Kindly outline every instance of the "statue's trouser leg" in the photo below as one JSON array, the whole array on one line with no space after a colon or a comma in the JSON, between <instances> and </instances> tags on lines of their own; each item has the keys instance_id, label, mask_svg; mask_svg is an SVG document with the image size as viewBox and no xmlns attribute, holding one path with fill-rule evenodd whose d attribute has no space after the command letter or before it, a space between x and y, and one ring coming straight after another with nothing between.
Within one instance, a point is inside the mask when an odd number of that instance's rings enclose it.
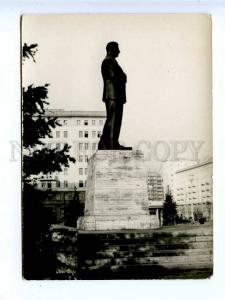
<instances>
[{"instance_id":1,"label":"statue's trouser leg","mask_svg":"<svg viewBox=\"0 0 225 300\"><path fill-rule=\"evenodd\" d=\"M113 121L114 117L115 105L115 100L107 100L105 103L106 107L106 111L107 117L104 126L101 138L100 137L99 145L101 148L102 149L109 149L110 147L111 140L113 139L113 126L114 122Z\"/></svg>"},{"instance_id":2,"label":"statue's trouser leg","mask_svg":"<svg viewBox=\"0 0 225 300\"><path fill-rule=\"evenodd\" d=\"M119 138L122 121L123 111L123 103L117 101L116 103L115 110L114 124L114 128L113 139L118 146L119 143Z\"/></svg>"},{"instance_id":3,"label":"statue's trouser leg","mask_svg":"<svg viewBox=\"0 0 225 300\"><path fill-rule=\"evenodd\" d=\"M106 106L107 118L103 129L103 133L100 140L99 145L100 143L102 147L106 149L112 149L117 147L118 145L118 141L122 120L123 108L123 104L122 104L115 100L109 100L105 102Z\"/></svg>"}]
</instances>

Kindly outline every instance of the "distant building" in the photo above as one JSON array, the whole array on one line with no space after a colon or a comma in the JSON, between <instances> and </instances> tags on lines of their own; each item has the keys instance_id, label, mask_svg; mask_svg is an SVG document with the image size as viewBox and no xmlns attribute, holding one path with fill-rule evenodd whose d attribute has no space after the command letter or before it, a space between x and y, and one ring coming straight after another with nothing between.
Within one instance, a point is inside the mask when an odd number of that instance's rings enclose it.
<instances>
[{"instance_id":1,"label":"distant building","mask_svg":"<svg viewBox=\"0 0 225 300\"><path fill-rule=\"evenodd\" d=\"M163 178L163 182L164 192L165 194L169 192L173 195L174 198L175 194L175 176L176 172L182 169L193 165L196 164L194 161L186 160L182 160L180 161L167 161L163 163L161 170Z\"/></svg>"},{"instance_id":2,"label":"distant building","mask_svg":"<svg viewBox=\"0 0 225 300\"><path fill-rule=\"evenodd\" d=\"M149 210L151 218L156 218L155 222L158 222L160 227L162 224L162 208L164 199L163 186L163 181L162 177L160 173L153 171L149 171L147 177L148 199L149 201Z\"/></svg>"},{"instance_id":3,"label":"distant building","mask_svg":"<svg viewBox=\"0 0 225 300\"><path fill-rule=\"evenodd\" d=\"M87 163L89 158L96 152L99 139L101 135L106 115L104 111L66 111L59 109L53 110L46 110L45 115L47 117L56 117L61 125L52 130L52 138L47 137L42 140L48 148L52 149L55 148L62 149L66 143L71 146L70 155L76 159L76 164L71 164L68 169L66 168L61 172L56 172L48 177L56 180L53 184L52 188L69 188L75 185L78 190L85 190L87 173ZM44 185L40 187L45 189Z\"/></svg>"},{"instance_id":4,"label":"distant building","mask_svg":"<svg viewBox=\"0 0 225 300\"><path fill-rule=\"evenodd\" d=\"M212 220L212 186L213 188L212 179L212 161L207 161L202 163L196 164L190 167L184 168L176 172L175 177L175 187L174 200L176 201L178 213L181 216L188 218L192 218L193 220L197 220L201 217L206 217L207 220Z\"/></svg>"},{"instance_id":5,"label":"distant building","mask_svg":"<svg viewBox=\"0 0 225 300\"><path fill-rule=\"evenodd\" d=\"M148 186L148 190L149 200L152 201L159 202L163 201L164 196L163 193L163 180L162 175L155 171L150 171L152 172L148 172L147 179Z\"/></svg>"},{"instance_id":6,"label":"distant building","mask_svg":"<svg viewBox=\"0 0 225 300\"><path fill-rule=\"evenodd\" d=\"M66 214L67 210L70 208L72 201L81 202L80 200L82 193L81 195L82 192L77 193L76 188L71 186L66 188L63 187L59 188L55 187L56 180L55 180L48 177L46 179L42 178L39 183L42 187L41 189L46 191L46 197L43 203L46 213L51 219L52 223L61 223L65 224ZM42 188L44 184L45 188Z\"/></svg>"},{"instance_id":7,"label":"distant building","mask_svg":"<svg viewBox=\"0 0 225 300\"><path fill-rule=\"evenodd\" d=\"M69 168L64 168L63 172L55 172L51 174L41 176L38 182L38 188L42 190L48 190L53 199L48 198L45 204L47 208L54 210L58 220L62 219L69 199L74 197L74 190L78 193L80 202L84 203L85 199L86 182L87 174L87 166L88 160L96 151L106 117L106 113L102 111L66 111L62 109L46 110L45 117L57 117L58 122L62 125L52 129L52 138L47 137L41 140L49 149L58 148L59 150L63 148L66 143L70 146L70 155L76 159L75 165L71 163Z\"/></svg>"}]
</instances>

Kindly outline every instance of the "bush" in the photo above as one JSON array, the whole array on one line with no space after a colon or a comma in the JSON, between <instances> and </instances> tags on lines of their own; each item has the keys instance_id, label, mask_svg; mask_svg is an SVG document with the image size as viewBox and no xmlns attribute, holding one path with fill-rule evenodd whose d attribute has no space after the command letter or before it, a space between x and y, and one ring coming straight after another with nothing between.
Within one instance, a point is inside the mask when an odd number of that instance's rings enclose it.
<instances>
[{"instance_id":1,"label":"bush","mask_svg":"<svg viewBox=\"0 0 225 300\"><path fill-rule=\"evenodd\" d=\"M199 222L200 224L204 224L206 222L206 218L205 217L201 217L200 219L199 217Z\"/></svg>"}]
</instances>

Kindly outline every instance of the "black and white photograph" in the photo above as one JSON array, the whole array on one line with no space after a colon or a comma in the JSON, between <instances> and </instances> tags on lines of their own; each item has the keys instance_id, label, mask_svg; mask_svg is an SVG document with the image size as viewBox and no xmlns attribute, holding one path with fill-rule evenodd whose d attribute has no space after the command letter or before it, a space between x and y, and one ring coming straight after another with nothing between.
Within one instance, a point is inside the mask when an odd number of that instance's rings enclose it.
<instances>
[{"instance_id":1,"label":"black and white photograph","mask_svg":"<svg viewBox=\"0 0 225 300\"><path fill-rule=\"evenodd\" d=\"M78 14L24 14L21 18L21 139L22 161L21 167L22 255L22 277L26 280L59 280L210 279L213 274L213 181L212 112L212 19L210 14L203 13L139 14Z\"/></svg>"}]
</instances>

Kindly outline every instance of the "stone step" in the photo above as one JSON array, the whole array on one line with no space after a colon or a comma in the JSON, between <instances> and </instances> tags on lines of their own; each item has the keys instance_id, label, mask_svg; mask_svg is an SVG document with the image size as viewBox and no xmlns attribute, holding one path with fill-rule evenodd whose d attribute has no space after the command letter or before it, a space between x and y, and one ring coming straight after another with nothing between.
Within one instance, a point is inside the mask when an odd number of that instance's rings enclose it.
<instances>
[{"instance_id":1,"label":"stone step","mask_svg":"<svg viewBox=\"0 0 225 300\"><path fill-rule=\"evenodd\" d=\"M168 264L163 265L165 266L151 265L153 264L148 265L124 266L117 266L107 267L100 269L97 267L92 267L84 269L80 269L78 274L78 279L90 279L101 280L112 279L116 280L121 279L194 279L202 279L209 278L212 274L212 267L210 264L207 268L206 264L201 264L199 263L195 269L193 266L183 264L176 268L174 268L174 265Z\"/></svg>"},{"instance_id":2,"label":"stone step","mask_svg":"<svg viewBox=\"0 0 225 300\"><path fill-rule=\"evenodd\" d=\"M212 254L212 250L207 248L201 249L182 249L162 250L158 250L153 247L153 249L152 250L132 251L126 251L128 250L122 251L117 251L110 249L94 252L96 253L88 253L90 252L80 254L81 259L97 258L95 259L108 258L129 258L148 257L152 257L173 256L180 256L184 255L189 256L206 255L210 255Z\"/></svg>"},{"instance_id":3,"label":"stone step","mask_svg":"<svg viewBox=\"0 0 225 300\"><path fill-rule=\"evenodd\" d=\"M160 264L155 263L146 263L138 264L132 263L134 264L112 265L107 265L100 267L95 265L85 266L80 267L80 270L87 271L99 270L100 271L107 269L109 269L112 271L117 271L125 269L129 270L137 270L141 268L144 268L150 272L155 269L157 268L162 269L173 270L177 269L184 270L197 270L210 269L212 273L212 262L201 261L199 262L198 262L193 265L190 263L185 262L174 265L174 263L168 262L164 262ZM134 274L137 275L139 274Z\"/></svg>"},{"instance_id":4,"label":"stone step","mask_svg":"<svg viewBox=\"0 0 225 300\"><path fill-rule=\"evenodd\" d=\"M83 268L88 267L94 266L100 268L107 266L111 266L140 265L154 265L156 264L164 267L169 265L178 267L181 266L185 266L187 265L192 266L196 268L199 263L202 265L205 264L205 267L212 266L212 256L210 255L204 255L200 256L196 256L192 257L188 256L181 256L159 257L139 257L133 258L135 257L129 258L115 258L93 259L88 259L83 261Z\"/></svg>"},{"instance_id":5,"label":"stone step","mask_svg":"<svg viewBox=\"0 0 225 300\"><path fill-rule=\"evenodd\" d=\"M124 250L133 251L143 251L157 249L173 250L174 249L212 249L213 244L212 241L201 241L189 243L180 243L182 242L177 243L173 242L169 243L163 243L162 241L159 243L137 243L119 244L120 243L112 244L107 242L102 244L102 243L91 244L92 251L96 251L99 249L103 249L104 251L108 249L110 249L113 251L126 251ZM82 247L82 251L88 251L89 253L89 247L87 242L86 247Z\"/></svg>"},{"instance_id":6,"label":"stone step","mask_svg":"<svg viewBox=\"0 0 225 300\"><path fill-rule=\"evenodd\" d=\"M152 230L146 229L148 230L142 230L134 232L133 230L129 230L107 231L79 231L80 236L85 238L90 237L97 237L97 238L102 240L109 239L142 239L154 237L187 237L206 236L213 237L213 234L211 230L203 229L199 229L199 231L191 231L185 232L177 230L172 232L168 231L163 231L156 229Z\"/></svg>"},{"instance_id":7,"label":"stone step","mask_svg":"<svg viewBox=\"0 0 225 300\"><path fill-rule=\"evenodd\" d=\"M183 237L179 236L175 237L171 236L169 237L151 237L139 239L125 239L121 238L111 239L102 239L99 237L87 237L86 239L80 240L80 242L84 242L85 244L100 245L104 247L108 246L125 245L129 246L130 245L138 245L136 246L143 245L143 246L150 245L161 244L165 245L174 244L183 244L187 243L189 245L193 243L197 243L204 242L212 243L214 237L210 236L197 236Z\"/></svg>"},{"instance_id":8,"label":"stone step","mask_svg":"<svg viewBox=\"0 0 225 300\"><path fill-rule=\"evenodd\" d=\"M79 255L79 272L81 278L106 279L114 278L112 279L164 278L169 275L172 278L186 278L207 278L212 274L213 258L213 241L212 230L208 227L187 226L187 231L177 229L178 226L171 229L164 228L153 230L145 230L137 231L127 230L88 232L78 235Z\"/></svg>"},{"instance_id":9,"label":"stone step","mask_svg":"<svg viewBox=\"0 0 225 300\"><path fill-rule=\"evenodd\" d=\"M182 268L178 269L162 267L152 266L134 266L136 267L130 266L132 267L125 267L114 270L109 269L105 269L104 271L96 269L97 270L80 270L78 277L78 279L101 280L111 280L140 279L138 280L147 279L208 279L212 275L212 271L211 267L207 268L203 267L203 268L196 269Z\"/></svg>"}]
</instances>

